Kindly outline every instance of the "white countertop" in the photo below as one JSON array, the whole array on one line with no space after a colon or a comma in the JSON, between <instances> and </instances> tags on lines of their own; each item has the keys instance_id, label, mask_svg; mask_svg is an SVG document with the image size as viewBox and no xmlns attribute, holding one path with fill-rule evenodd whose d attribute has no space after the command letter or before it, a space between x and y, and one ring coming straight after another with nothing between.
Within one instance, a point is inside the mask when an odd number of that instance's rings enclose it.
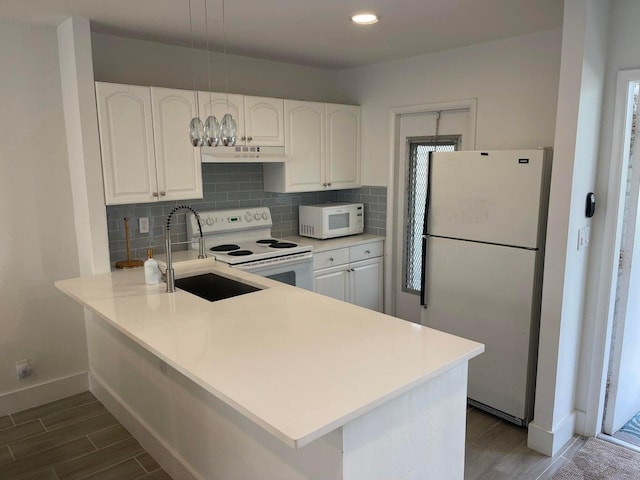
<instances>
[{"instance_id":1,"label":"white countertop","mask_svg":"<svg viewBox=\"0 0 640 480\"><path fill-rule=\"evenodd\" d=\"M126 270L55 282L59 289L94 312L118 330L214 395L292 447L298 448L330 432L362 414L466 361L482 352L485 348L480 344L234 269L208 259L198 261L201 271L210 271L267 288L260 291L216 302L210 302L180 290L167 295L164 284L145 286L143 269Z\"/></svg>"},{"instance_id":2,"label":"white countertop","mask_svg":"<svg viewBox=\"0 0 640 480\"><path fill-rule=\"evenodd\" d=\"M297 243L312 245L314 252L320 252L333 249L353 246L361 244L368 243L375 241L382 241L386 238L378 235L362 233L364 234L361 234L335 238L322 240L300 236L291 236L284 239Z\"/></svg>"}]
</instances>

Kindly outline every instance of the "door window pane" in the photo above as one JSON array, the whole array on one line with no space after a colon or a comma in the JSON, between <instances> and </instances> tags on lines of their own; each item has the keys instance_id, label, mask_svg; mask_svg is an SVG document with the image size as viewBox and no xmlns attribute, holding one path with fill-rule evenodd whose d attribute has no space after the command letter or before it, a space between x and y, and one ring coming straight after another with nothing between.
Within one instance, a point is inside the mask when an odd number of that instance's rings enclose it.
<instances>
[{"instance_id":1,"label":"door window pane","mask_svg":"<svg viewBox=\"0 0 640 480\"><path fill-rule=\"evenodd\" d=\"M409 142L409 157L407 173L407 186L406 223L404 253L403 285L402 290L409 293L420 294L421 273L422 236L427 190L429 151L456 151L460 142L460 136L447 136L449 137L425 138Z\"/></svg>"}]
</instances>

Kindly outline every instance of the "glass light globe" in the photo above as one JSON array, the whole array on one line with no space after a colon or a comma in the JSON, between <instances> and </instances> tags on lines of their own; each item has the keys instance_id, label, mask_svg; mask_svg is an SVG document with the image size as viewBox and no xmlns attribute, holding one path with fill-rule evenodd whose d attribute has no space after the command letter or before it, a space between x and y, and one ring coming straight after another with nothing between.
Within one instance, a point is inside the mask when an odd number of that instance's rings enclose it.
<instances>
[{"instance_id":1,"label":"glass light globe","mask_svg":"<svg viewBox=\"0 0 640 480\"><path fill-rule=\"evenodd\" d=\"M189 125L189 133L191 142L194 147L199 147L203 146L205 142L204 127L201 121L198 117L194 117L191 121Z\"/></svg>"},{"instance_id":2,"label":"glass light globe","mask_svg":"<svg viewBox=\"0 0 640 480\"><path fill-rule=\"evenodd\" d=\"M231 114L228 113L224 115L220 124L220 135L222 144L226 146L233 146L236 144L236 140L237 128L236 123Z\"/></svg>"},{"instance_id":3,"label":"glass light globe","mask_svg":"<svg viewBox=\"0 0 640 480\"><path fill-rule=\"evenodd\" d=\"M206 120L204 126L204 130L205 146L218 146L220 143L220 125L217 119L214 115L210 115Z\"/></svg>"}]
</instances>

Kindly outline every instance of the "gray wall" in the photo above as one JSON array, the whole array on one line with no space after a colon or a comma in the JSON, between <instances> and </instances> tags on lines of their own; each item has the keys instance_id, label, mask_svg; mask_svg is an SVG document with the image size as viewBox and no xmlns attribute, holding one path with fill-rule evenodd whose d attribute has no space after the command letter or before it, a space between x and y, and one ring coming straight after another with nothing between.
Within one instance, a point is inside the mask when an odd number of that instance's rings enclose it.
<instances>
[{"instance_id":1,"label":"gray wall","mask_svg":"<svg viewBox=\"0 0 640 480\"><path fill-rule=\"evenodd\" d=\"M384 236L386 221L386 187L364 187L359 189L288 194L265 192L263 188L263 173L262 164L203 164L203 184L204 196L202 200L152 203L107 207L110 255L112 263L126 258L124 222L125 217L129 219L130 244L132 258L145 259L147 248L152 247L156 253L163 253L166 216L177 204L187 204L199 211L262 206L270 207L273 221L272 234L276 237L284 237L298 235L298 205L337 201L360 202L365 203L365 232ZM177 241L186 241L186 219L184 214L175 214L172 223L172 240ZM139 232L138 221L139 217L149 217L150 231L144 234Z\"/></svg>"}]
</instances>

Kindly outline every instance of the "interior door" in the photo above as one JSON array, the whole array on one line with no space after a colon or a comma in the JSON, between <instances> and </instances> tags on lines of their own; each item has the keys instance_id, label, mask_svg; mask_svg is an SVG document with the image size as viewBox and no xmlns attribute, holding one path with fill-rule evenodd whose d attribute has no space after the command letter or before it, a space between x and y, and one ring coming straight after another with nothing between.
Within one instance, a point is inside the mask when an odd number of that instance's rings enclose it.
<instances>
[{"instance_id":1,"label":"interior door","mask_svg":"<svg viewBox=\"0 0 640 480\"><path fill-rule=\"evenodd\" d=\"M640 296L633 293L640 291L640 218L639 212L640 178L640 155L636 146L631 163L632 167L626 202L627 215L625 221L626 229L621 252L621 260L618 284L618 303L616 307L616 316L611 349L611 363L609 369L609 385L603 423L604 433L613 434L618 430L640 410L640 348ZM639 140L635 131L637 145Z\"/></svg>"},{"instance_id":2,"label":"interior door","mask_svg":"<svg viewBox=\"0 0 640 480\"><path fill-rule=\"evenodd\" d=\"M409 214L411 199L415 199L415 203L424 208L426 190L416 191L419 185L426 186L426 168L411 171L411 142L433 139L436 132L437 111L426 111L418 113L404 114L400 117L397 151L396 180L396 194L393 198L395 217L392 272L394 288L392 313L397 317L417 323L421 322L421 309L419 299L420 281L421 239L423 217L422 210L413 215ZM440 111L439 136L459 137L458 148L462 150L472 149L475 144L470 131L470 109L456 109ZM416 174L418 178L413 184L410 180L412 174Z\"/></svg>"},{"instance_id":3,"label":"interior door","mask_svg":"<svg viewBox=\"0 0 640 480\"><path fill-rule=\"evenodd\" d=\"M518 418L525 418L530 406L525 403L528 383L532 378L528 377L529 356L532 331L532 320L536 279L536 251L481 243L433 237L427 237L426 256L424 325L485 344L485 353L469 361L468 397Z\"/></svg>"}]
</instances>

